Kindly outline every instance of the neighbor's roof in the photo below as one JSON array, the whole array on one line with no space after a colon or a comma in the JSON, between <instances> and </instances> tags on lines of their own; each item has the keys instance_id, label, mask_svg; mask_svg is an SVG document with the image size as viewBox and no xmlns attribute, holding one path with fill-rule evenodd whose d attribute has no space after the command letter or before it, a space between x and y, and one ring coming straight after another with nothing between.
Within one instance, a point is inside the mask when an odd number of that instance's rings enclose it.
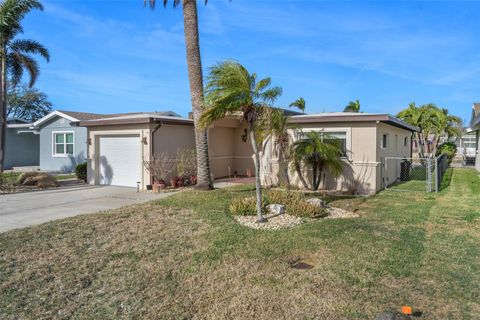
<instances>
[{"instance_id":1,"label":"neighbor's roof","mask_svg":"<svg viewBox=\"0 0 480 320\"><path fill-rule=\"evenodd\" d=\"M352 112L329 112L325 113L311 114L291 116L289 119L290 123L300 124L305 123L331 123L354 122L381 122L385 123L401 128L412 131L418 131L420 129L404 121L392 116L388 114L360 113Z\"/></svg>"},{"instance_id":2,"label":"neighbor's roof","mask_svg":"<svg viewBox=\"0 0 480 320\"><path fill-rule=\"evenodd\" d=\"M124 113L110 114L104 114L90 113L71 111L59 110L55 110L38 120L32 124L33 127L37 127L47 121L57 116L64 118L72 122L77 122L93 120L108 118L128 116L135 115L144 114L141 112ZM160 111L162 112L157 112L158 114L165 115L180 116L172 111Z\"/></svg>"},{"instance_id":3,"label":"neighbor's roof","mask_svg":"<svg viewBox=\"0 0 480 320\"><path fill-rule=\"evenodd\" d=\"M84 126L88 127L93 126L116 125L125 124L138 124L155 123L176 124L193 125L193 120L180 117L181 116L170 116L169 112L155 112L151 113L140 113L124 115L117 115L96 119L81 121L79 123L80 126ZM172 112L171 114L177 114Z\"/></svg>"}]
</instances>

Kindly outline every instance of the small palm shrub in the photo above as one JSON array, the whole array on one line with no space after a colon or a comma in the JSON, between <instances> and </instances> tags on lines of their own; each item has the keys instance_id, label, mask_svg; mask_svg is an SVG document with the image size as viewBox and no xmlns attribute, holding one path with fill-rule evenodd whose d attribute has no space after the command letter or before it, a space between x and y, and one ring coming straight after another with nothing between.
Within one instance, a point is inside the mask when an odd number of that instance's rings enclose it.
<instances>
[{"instance_id":1,"label":"small palm shrub","mask_svg":"<svg viewBox=\"0 0 480 320\"><path fill-rule=\"evenodd\" d=\"M234 198L231 202L229 208L230 212L234 215L249 216L253 216L257 214L256 209L256 197L252 196L253 197L239 198ZM263 196L262 205L262 211L265 212L267 207L269 203L267 198Z\"/></svg>"},{"instance_id":2,"label":"small palm shrub","mask_svg":"<svg viewBox=\"0 0 480 320\"><path fill-rule=\"evenodd\" d=\"M75 169L75 173L77 177L77 179L82 180L86 182L87 180L87 164L85 161L84 163L78 164Z\"/></svg>"},{"instance_id":3,"label":"small palm shrub","mask_svg":"<svg viewBox=\"0 0 480 320\"><path fill-rule=\"evenodd\" d=\"M270 204L281 204L286 206L286 212L293 216L302 217L317 218L325 216L327 214L324 208L308 203L306 196L299 192L276 190L270 190L264 194L262 204L263 206L262 211L266 212L266 207ZM256 214L256 197L248 197L246 198L235 198L231 201L229 209L232 214L245 216L252 215L252 216Z\"/></svg>"},{"instance_id":4,"label":"small palm shrub","mask_svg":"<svg viewBox=\"0 0 480 320\"><path fill-rule=\"evenodd\" d=\"M274 190L270 190L267 194L270 203L281 204L286 205L286 212L291 215L301 217L317 218L325 216L326 214L325 208L319 207L315 205L308 203L305 195L299 192L291 191Z\"/></svg>"}]
</instances>

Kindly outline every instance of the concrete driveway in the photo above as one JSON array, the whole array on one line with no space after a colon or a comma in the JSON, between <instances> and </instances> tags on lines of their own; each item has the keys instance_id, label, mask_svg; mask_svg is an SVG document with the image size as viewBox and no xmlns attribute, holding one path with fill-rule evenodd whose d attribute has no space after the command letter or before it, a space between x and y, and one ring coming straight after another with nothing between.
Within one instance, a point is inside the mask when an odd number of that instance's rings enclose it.
<instances>
[{"instance_id":1,"label":"concrete driveway","mask_svg":"<svg viewBox=\"0 0 480 320\"><path fill-rule=\"evenodd\" d=\"M137 193L135 188L108 186L87 186L89 185L58 189L14 194L8 195L0 195L0 232L4 232L9 230L47 222L52 220L75 216L80 214L93 213L103 210L113 209L132 204L146 202L152 200L163 198L174 193L157 194L142 192Z\"/></svg>"}]
</instances>

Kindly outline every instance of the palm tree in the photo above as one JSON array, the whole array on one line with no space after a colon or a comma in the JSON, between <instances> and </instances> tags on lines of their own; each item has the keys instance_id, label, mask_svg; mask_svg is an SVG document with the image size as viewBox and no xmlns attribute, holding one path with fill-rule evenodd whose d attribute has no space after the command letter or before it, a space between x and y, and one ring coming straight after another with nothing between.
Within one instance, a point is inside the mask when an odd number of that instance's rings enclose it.
<instances>
[{"instance_id":1,"label":"palm tree","mask_svg":"<svg viewBox=\"0 0 480 320\"><path fill-rule=\"evenodd\" d=\"M267 133L270 139L272 139L278 153L279 165L279 175L278 179L279 183L282 179L282 175L285 182L286 189L290 189L290 185L288 165L289 153L289 147L291 139L288 131L290 127L288 124L288 118L283 110L277 109L272 109L268 116L268 128Z\"/></svg>"},{"instance_id":2,"label":"palm tree","mask_svg":"<svg viewBox=\"0 0 480 320\"><path fill-rule=\"evenodd\" d=\"M346 107L344 108L344 112L356 112L356 113L360 112L360 102L358 99L354 101L350 101Z\"/></svg>"},{"instance_id":3,"label":"palm tree","mask_svg":"<svg viewBox=\"0 0 480 320\"><path fill-rule=\"evenodd\" d=\"M343 167L343 163L341 159L341 150L334 140L327 137L322 138L320 134L316 132L308 132L303 134L305 136L293 143L293 157L294 161L298 167L302 164L310 167L312 174L311 186L310 189L314 191L319 189L322 176L324 170L326 170L336 177L341 174ZM307 186L300 169L296 171L305 188Z\"/></svg>"},{"instance_id":4,"label":"palm tree","mask_svg":"<svg viewBox=\"0 0 480 320\"><path fill-rule=\"evenodd\" d=\"M199 40L198 21L196 0L173 0L173 6L177 7L181 2L183 7L184 31L186 46L186 53L190 86L190 92L192 105L193 117L195 129L195 135L197 159L197 183L196 188L202 190L210 190L214 188L211 179L209 161L207 137L207 131L199 125L199 119L201 118L204 107L204 99L203 78ZM144 0L144 5L149 4L150 8L154 9L156 0ZM168 0L163 0L164 7L168 4Z\"/></svg>"},{"instance_id":5,"label":"palm tree","mask_svg":"<svg viewBox=\"0 0 480 320\"><path fill-rule=\"evenodd\" d=\"M446 136L447 140L452 137L460 137L462 132L461 127L462 121L459 117L449 114L448 110L444 108L443 109L437 108L433 110L433 117L434 117L432 121L434 126L433 130L434 132L434 137L432 145L432 156L436 155L439 142L441 136Z\"/></svg>"},{"instance_id":6,"label":"palm tree","mask_svg":"<svg viewBox=\"0 0 480 320\"><path fill-rule=\"evenodd\" d=\"M3 172L4 166L6 135L7 99L7 79L8 75L13 85L19 84L25 69L30 76L29 87L33 86L39 74L39 69L37 61L30 55L38 54L49 61L49 55L48 50L39 43L33 40L20 40L14 38L19 34L23 33L23 29L21 23L26 14L34 9L43 10L42 4L36 0L4 0L0 5L0 56L1 60L0 107L0 121L1 125L0 136L0 173Z\"/></svg>"},{"instance_id":7,"label":"palm tree","mask_svg":"<svg viewBox=\"0 0 480 320\"><path fill-rule=\"evenodd\" d=\"M289 107L294 107L298 109L303 113L305 113L306 104L304 98L300 97L295 101L290 104Z\"/></svg>"},{"instance_id":8,"label":"palm tree","mask_svg":"<svg viewBox=\"0 0 480 320\"><path fill-rule=\"evenodd\" d=\"M424 116L424 111L416 106L415 102L411 102L407 108L401 111L397 115L397 117L408 123L417 127L420 129L420 132L414 132L414 138L420 158L425 158L424 142L422 129L422 125Z\"/></svg>"},{"instance_id":9,"label":"palm tree","mask_svg":"<svg viewBox=\"0 0 480 320\"><path fill-rule=\"evenodd\" d=\"M200 122L204 128L216 120L237 114L241 114L243 119L246 123L252 147L255 157L255 180L257 203L257 222L263 222L265 220L262 214L262 201L260 177L260 160L255 130L256 126L266 109L280 96L282 91L280 87L271 87L271 78L265 78L258 81L255 73L249 73L247 69L236 61L226 61L217 64L211 67L207 81L206 88L208 107L203 113Z\"/></svg>"}]
</instances>

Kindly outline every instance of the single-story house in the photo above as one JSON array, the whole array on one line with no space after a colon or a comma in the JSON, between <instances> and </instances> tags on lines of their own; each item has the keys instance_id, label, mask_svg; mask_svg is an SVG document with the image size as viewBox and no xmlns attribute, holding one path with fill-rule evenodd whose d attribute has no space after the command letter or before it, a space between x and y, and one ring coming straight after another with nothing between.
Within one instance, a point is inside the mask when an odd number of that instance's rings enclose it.
<instances>
[{"instance_id":1,"label":"single-story house","mask_svg":"<svg viewBox=\"0 0 480 320\"><path fill-rule=\"evenodd\" d=\"M336 178L325 172L320 188L327 190L341 190L355 192L361 194L373 194L398 180L400 172L400 161L396 161L395 165L385 166L385 157L412 158L412 133L418 130L418 128L388 114L355 113L349 112L335 112L290 116L289 123L293 126L290 131L291 139L295 141L302 138L302 133L309 132L315 132L339 140L342 150L344 166L342 174ZM276 147L270 142L263 151L262 162L262 179L264 184L276 184L279 166ZM296 172L290 171L290 182L298 187L302 187Z\"/></svg>"},{"instance_id":2,"label":"single-story house","mask_svg":"<svg viewBox=\"0 0 480 320\"><path fill-rule=\"evenodd\" d=\"M161 152L175 155L179 148L195 148L193 121L185 118L165 116L153 113L146 113L126 116L80 121L80 126L85 126L88 130L88 181L93 184L109 184L129 186L139 186L143 189L152 182L150 174L142 162ZM387 114L345 113L341 112L290 116L292 140L301 138L300 132L313 131L329 134L342 142L345 166L342 176L338 178L326 176L322 188L346 190L355 185L359 193L372 194L397 180L398 176L397 168L391 167L384 173L383 161L385 157L411 158L411 135L417 128ZM240 117L232 117L217 121L208 129L208 136L210 167L213 178L254 175L254 157L246 129ZM275 184L279 165L275 148L271 142L266 144L261 156L261 180L264 185ZM294 172L291 173L292 182L301 186Z\"/></svg>"},{"instance_id":3,"label":"single-story house","mask_svg":"<svg viewBox=\"0 0 480 320\"><path fill-rule=\"evenodd\" d=\"M14 124L8 124L9 132L6 138L7 142L6 155L7 159L5 167L7 170L13 167L28 166L37 166L42 170L52 172L72 172L78 164L86 161L87 157L87 128L78 125L81 121L85 121L98 119L137 114L138 113L120 114L101 114L56 110L32 123ZM178 116L175 112L168 111L159 113L165 115Z\"/></svg>"},{"instance_id":4,"label":"single-story house","mask_svg":"<svg viewBox=\"0 0 480 320\"><path fill-rule=\"evenodd\" d=\"M472 107L472 114L470 126L470 130L476 134L476 138L475 145L476 149L475 156L475 165L476 169L480 171L480 154L478 150L479 150L480 142L480 103L474 103Z\"/></svg>"}]
</instances>

